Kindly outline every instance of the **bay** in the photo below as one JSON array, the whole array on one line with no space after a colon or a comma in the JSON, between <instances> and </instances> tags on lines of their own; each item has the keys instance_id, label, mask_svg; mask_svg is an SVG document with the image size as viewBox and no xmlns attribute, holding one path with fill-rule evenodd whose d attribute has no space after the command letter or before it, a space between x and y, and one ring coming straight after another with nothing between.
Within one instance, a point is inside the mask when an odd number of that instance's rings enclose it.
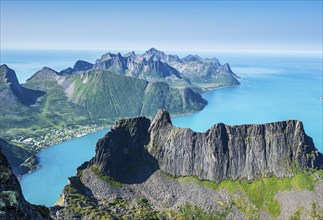
<instances>
[{"instance_id":1,"label":"bay","mask_svg":"<svg viewBox=\"0 0 323 220\"><path fill-rule=\"evenodd\" d=\"M63 187L67 184L68 177L76 175L76 170L82 163L91 159L95 154L95 150L96 142L108 132L108 129L104 129L93 133L58 144L44 150L37 155L41 165L41 168L32 173L26 174L21 177L20 182L24 196L25 196L26 200L34 204L50 206L53 206L62 192Z\"/></svg>"}]
</instances>

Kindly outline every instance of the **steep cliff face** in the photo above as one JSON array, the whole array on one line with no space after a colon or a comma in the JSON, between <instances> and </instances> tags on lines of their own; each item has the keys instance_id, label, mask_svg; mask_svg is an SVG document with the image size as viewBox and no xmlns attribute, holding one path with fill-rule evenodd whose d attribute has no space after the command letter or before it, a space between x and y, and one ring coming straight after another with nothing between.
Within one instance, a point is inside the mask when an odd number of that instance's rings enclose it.
<instances>
[{"instance_id":1,"label":"steep cliff face","mask_svg":"<svg viewBox=\"0 0 323 220\"><path fill-rule=\"evenodd\" d=\"M148 144L149 138L148 130L150 123L149 119L142 117L137 118L121 120L117 122L115 128L110 131L106 136L98 141L96 149L96 156L91 160L91 165L97 165L100 169L102 174L107 175L115 179L119 180L123 177L125 173L134 168L143 164L145 160L146 152L144 146Z\"/></svg>"},{"instance_id":2,"label":"steep cliff face","mask_svg":"<svg viewBox=\"0 0 323 220\"><path fill-rule=\"evenodd\" d=\"M152 123L149 130L151 139L149 146L150 152L158 161L160 169L171 175L176 177L183 176L195 176L203 180L208 180L217 182L231 178L235 180L241 178L249 180L253 180L261 176L268 176L285 177L293 175L293 168L298 168L302 170L306 170L310 168L322 168L323 160L322 154L317 151L311 138L306 135L301 121L287 121L257 125L250 125L230 126L222 124L217 124L204 133L195 132L190 129L186 129L173 127L169 118L169 114L165 111L159 111L156 117Z\"/></svg>"},{"instance_id":3,"label":"steep cliff face","mask_svg":"<svg viewBox=\"0 0 323 220\"><path fill-rule=\"evenodd\" d=\"M0 68L0 97L2 101L0 107L5 110L8 108L7 105L19 106L20 105L25 106L29 106L33 105L37 102L39 98L45 94L44 92L30 89L24 87L19 84L17 77L14 71L15 70L10 69L7 65L1 65Z\"/></svg>"},{"instance_id":4,"label":"steep cliff face","mask_svg":"<svg viewBox=\"0 0 323 220\"><path fill-rule=\"evenodd\" d=\"M250 125L230 126L222 124L217 124L204 133L195 132L190 129L179 128L172 126L169 113L160 109L152 123L144 117L119 121L113 130L97 143L96 154L90 165L98 164L103 174L116 178L124 172L126 166L130 166L136 161L143 161L143 153L146 149L157 161L160 169L174 177L189 176L195 176L202 180L217 182L228 179L243 179L252 180L264 176L289 177L294 175L294 168L305 170L312 168L323 168L323 157L314 146L312 139L305 134L301 121L287 121L257 125Z\"/></svg>"},{"instance_id":5,"label":"steep cliff face","mask_svg":"<svg viewBox=\"0 0 323 220\"><path fill-rule=\"evenodd\" d=\"M32 205L25 200L22 194L20 185L16 177L14 176L7 160L0 150L0 219L12 220L17 219L27 219L25 220L34 219L49 219L49 212L47 208L39 206Z\"/></svg>"},{"instance_id":6,"label":"steep cliff face","mask_svg":"<svg viewBox=\"0 0 323 220\"><path fill-rule=\"evenodd\" d=\"M322 169L323 155L316 150L312 141L305 133L301 121L288 121L257 125L228 126L223 124L217 124L203 134L188 129L173 127L168 112L160 110L152 122L144 117L119 120L111 131L97 142L95 157L78 168L78 175L70 179L69 184L65 187L57 205L50 210L54 219L91 218L99 217L116 219L121 218L128 219L190 219L194 215L198 219L288 219L300 214L305 219L310 219L311 213L321 219L323 182L323 170L300 171L312 168ZM240 181L221 181L228 179ZM284 195L294 199L285 199ZM295 199L301 196L302 200Z\"/></svg>"}]
</instances>

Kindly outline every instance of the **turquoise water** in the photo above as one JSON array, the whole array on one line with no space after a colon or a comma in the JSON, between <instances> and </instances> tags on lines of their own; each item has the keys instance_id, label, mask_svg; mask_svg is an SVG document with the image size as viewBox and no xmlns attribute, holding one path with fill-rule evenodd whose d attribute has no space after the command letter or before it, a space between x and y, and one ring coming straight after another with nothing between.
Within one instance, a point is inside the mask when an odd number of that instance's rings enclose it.
<instances>
[{"instance_id":1,"label":"turquoise water","mask_svg":"<svg viewBox=\"0 0 323 220\"><path fill-rule=\"evenodd\" d=\"M20 181L23 193L27 201L36 204L50 206L54 205L62 191L63 187L67 184L68 177L76 175L76 169L84 162L92 158L95 154L95 150L96 142L105 135L109 131L106 129L85 136L64 142L53 146L41 152L37 155L40 161L41 168L30 174L23 175Z\"/></svg>"},{"instance_id":2,"label":"turquoise water","mask_svg":"<svg viewBox=\"0 0 323 220\"><path fill-rule=\"evenodd\" d=\"M222 122L230 125L243 124L264 123L292 119L303 120L306 133L312 137L316 146L323 153L323 101L321 101L323 83L322 68L322 59L310 57L298 57L258 56L256 57L230 57L233 71L242 77L240 85L236 87L224 88L212 91L203 95L204 98L208 100L209 104L200 112L192 115L179 117L173 119L173 124L177 126L191 128L196 131L205 131L210 127L216 123Z\"/></svg>"},{"instance_id":3,"label":"turquoise water","mask_svg":"<svg viewBox=\"0 0 323 220\"><path fill-rule=\"evenodd\" d=\"M173 124L180 127L189 127L196 131L204 131L216 123L222 122L230 125L252 123L263 123L291 119L303 120L307 134L313 138L317 148L323 153L323 126L322 121L323 103L319 98L323 95L322 56L293 56L249 54L229 54L216 54L222 63L230 63L233 71L242 77L240 86L218 89L202 95L209 103L202 111L195 114L173 118ZM102 131L59 144L41 152L38 156L43 167L32 174L24 175L21 180L23 192L28 201L37 204L53 205L58 198L69 176L75 175L77 167L94 155L95 144L107 131ZM1 52L1 62L16 70L15 65L22 71L17 71L18 78L22 82L43 66L48 66L56 70L60 70L73 65L77 59L82 59L93 62L104 52L86 52L72 51L66 52L40 51L26 51L19 53L11 51L5 53ZM213 54L198 54L207 57L215 56Z\"/></svg>"}]
</instances>

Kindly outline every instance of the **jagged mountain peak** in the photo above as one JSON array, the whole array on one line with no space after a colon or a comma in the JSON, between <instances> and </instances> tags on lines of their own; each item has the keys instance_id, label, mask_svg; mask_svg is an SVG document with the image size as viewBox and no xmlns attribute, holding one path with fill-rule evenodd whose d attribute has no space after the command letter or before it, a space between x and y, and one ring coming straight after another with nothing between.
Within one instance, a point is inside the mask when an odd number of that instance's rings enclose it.
<instances>
[{"instance_id":1,"label":"jagged mountain peak","mask_svg":"<svg viewBox=\"0 0 323 220\"><path fill-rule=\"evenodd\" d=\"M6 64L2 64L0 67L3 71L5 70L9 70L10 69Z\"/></svg>"},{"instance_id":2,"label":"jagged mountain peak","mask_svg":"<svg viewBox=\"0 0 323 220\"><path fill-rule=\"evenodd\" d=\"M1 67L0 76L1 76L0 83L0 89L9 91L9 93L7 93L6 98L2 101L4 105L9 101L11 104L14 102L18 101L24 105L29 106L35 104L40 96L44 95L44 92L42 92L25 88L20 85L17 77L15 71L11 69L6 65L2 65Z\"/></svg>"},{"instance_id":3,"label":"jagged mountain peak","mask_svg":"<svg viewBox=\"0 0 323 220\"><path fill-rule=\"evenodd\" d=\"M124 57L136 57L136 53L134 51L130 51L132 52L129 52L125 54L124 53Z\"/></svg>"},{"instance_id":4,"label":"jagged mountain peak","mask_svg":"<svg viewBox=\"0 0 323 220\"><path fill-rule=\"evenodd\" d=\"M40 70L42 71L46 71L57 72L49 67L45 66Z\"/></svg>"},{"instance_id":5,"label":"jagged mountain peak","mask_svg":"<svg viewBox=\"0 0 323 220\"><path fill-rule=\"evenodd\" d=\"M234 74L229 64L227 63L225 63L219 70L219 72L224 72L232 74Z\"/></svg>"},{"instance_id":6,"label":"jagged mountain peak","mask_svg":"<svg viewBox=\"0 0 323 220\"><path fill-rule=\"evenodd\" d=\"M111 59L117 56L117 55L110 52L108 52L102 55L100 60L98 61L102 61L100 62L105 61L106 61Z\"/></svg>"},{"instance_id":7,"label":"jagged mountain peak","mask_svg":"<svg viewBox=\"0 0 323 220\"><path fill-rule=\"evenodd\" d=\"M200 56L196 55L189 54L189 55L181 59L183 62L202 62L202 58Z\"/></svg>"},{"instance_id":8,"label":"jagged mountain peak","mask_svg":"<svg viewBox=\"0 0 323 220\"><path fill-rule=\"evenodd\" d=\"M167 126L172 125L172 124L171 120L170 115L166 110L162 109L160 109L157 113L154 119L153 120L151 125L151 129L162 128Z\"/></svg>"},{"instance_id":9,"label":"jagged mountain peak","mask_svg":"<svg viewBox=\"0 0 323 220\"><path fill-rule=\"evenodd\" d=\"M10 68L5 64L3 64L2 66L1 64L0 71L1 76L2 74L2 79L6 81L6 83L10 83L12 85L19 85L19 82L17 77L15 71Z\"/></svg>"},{"instance_id":10,"label":"jagged mountain peak","mask_svg":"<svg viewBox=\"0 0 323 220\"><path fill-rule=\"evenodd\" d=\"M80 60L79 60L74 64L73 69L75 71L88 70L92 68L93 66L93 64L86 61Z\"/></svg>"},{"instance_id":11,"label":"jagged mountain peak","mask_svg":"<svg viewBox=\"0 0 323 220\"><path fill-rule=\"evenodd\" d=\"M52 75L50 76L55 76L59 75L58 72L57 72L49 67L44 66L43 68L35 73L35 75L44 75L48 76Z\"/></svg>"},{"instance_id":12,"label":"jagged mountain peak","mask_svg":"<svg viewBox=\"0 0 323 220\"><path fill-rule=\"evenodd\" d=\"M161 54L165 55L166 54L162 51L158 50L155 48L150 48L150 49L145 52L145 53L150 54Z\"/></svg>"},{"instance_id":13,"label":"jagged mountain peak","mask_svg":"<svg viewBox=\"0 0 323 220\"><path fill-rule=\"evenodd\" d=\"M232 85L239 85L238 78L232 71L226 72L219 77L218 78L219 73L224 73L217 71L222 67L218 59L214 58L203 58L197 55L190 54L187 56L181 59L176 55L169 55L155 48L151 48L141 55L136 55L133 51L128 53L123 56L119 53L117 54L107 53L97 60L93 68L96 69L110 70L115 73L122 74L127 76L136 77L147 80L151 82L156 81L166 81L172 85L189 86L193 84L209 84L201 89L202 90L208 90L219 86ZM228 71L231 69L225 66L221 71Z\"/></svg>"}]
</instances>

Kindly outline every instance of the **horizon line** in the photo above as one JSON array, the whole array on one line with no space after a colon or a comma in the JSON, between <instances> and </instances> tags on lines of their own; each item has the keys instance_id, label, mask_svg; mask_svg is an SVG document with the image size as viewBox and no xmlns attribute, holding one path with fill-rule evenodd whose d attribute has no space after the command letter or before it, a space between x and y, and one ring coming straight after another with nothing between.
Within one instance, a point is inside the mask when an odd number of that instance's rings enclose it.
<instances>
[{"instance_id":1,"label":"horizon line","mask_svg":"<svg viewBox=\"0 0 323 220\"><path fill-rule=\"evenodd\" d=\"M106 51L106 52L111 51L130 52L135 51L133 52L140 51L146 51L152 48L154 48L160 51L175 52L198 52L209 53L213 52L236 53L268 53L273 54L271 53L278 54L297 54L301 53L312 54L321 54L323 57L323 47L322 50L306 50L294 49L296 50L290 49L214 49L177 49L172 49L168 48L162 49L158 49L158 47L154 47L154 46L145 49L139 48L134 48L128 49L122 48L118 49L111 47L112 48L106 47L105 49L101 48L65 48L8 48L0 48L0 52L5 51L3 50L8 50L35 51L91 51L95 52Z\"/></svg>"}]
</instances>

